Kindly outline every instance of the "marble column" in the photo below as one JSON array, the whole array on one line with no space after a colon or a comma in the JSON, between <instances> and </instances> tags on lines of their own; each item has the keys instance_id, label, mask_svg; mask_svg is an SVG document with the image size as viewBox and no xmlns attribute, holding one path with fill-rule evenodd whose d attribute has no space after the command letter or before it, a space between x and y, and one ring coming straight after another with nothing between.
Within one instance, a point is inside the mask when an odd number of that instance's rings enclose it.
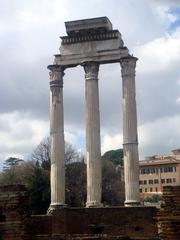
<instances>
[{"instance_id":1,"label":"marble column","mask_svg":"<svg viewBox=\"0 0 180 240\"><path fill-rule=\"evenodd\" d=\"M65 206L65 170L64 155L65 151L64 134L64 121L63 98L63 82L64 70L62 66L52 65L47 67L51 70L50 75L50 130L51 152L51 175L50 179L51 189L51 203L48 212L50 214L54 211Z\"/></svg>"},{"instance_id":2,"label":"marble column","mask_svg":"<svg viewBox=\"0 0 180 240\"><path fill-rule=\"evenodd\" d=\"M99 101L98 78L99 64L95 62L88 62L83 64L85 72L85 76L86 82L85 86L86 104L86 149L87 171L87 198L86 207L101 207L102 183L101 155L100 134L100 122Z\"/></svg>"},{"instance_id":3,"label":"marble column","mask_svg":"<svg viewBox=\"0 0 180 240\"><path fill-rule=\"evenodd\" d=\"M122 79L123 101L123 141L124 161L124 165L125 187L125 206L134 206L139 205L140 201L139 194L139 164L138 147L137 124L136 96L135 83L135 70L137 58L130 56L120 60L122 75Z\"/></svg>"}]
</instances>

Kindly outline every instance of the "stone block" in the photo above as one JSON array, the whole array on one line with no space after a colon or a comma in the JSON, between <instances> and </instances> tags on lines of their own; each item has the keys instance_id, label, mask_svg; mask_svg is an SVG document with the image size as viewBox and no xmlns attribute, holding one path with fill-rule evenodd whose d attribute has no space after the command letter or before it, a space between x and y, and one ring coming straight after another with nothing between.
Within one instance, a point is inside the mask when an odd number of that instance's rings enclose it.
<instances>
[{"instance_id":1,"label":"stone block","mask_svg":"<svg viewBox=\"0 0 180 240\"><path fill-rule=\"evenodd\" d=\"M72 21L65 22L66 30L66 31L69 36L79 34L85 34L97 31L107 31L112 30L112 24L108 18L106 17L101 17L97 18L93 18L80 20Z\"/></svg>"}]
</instances>

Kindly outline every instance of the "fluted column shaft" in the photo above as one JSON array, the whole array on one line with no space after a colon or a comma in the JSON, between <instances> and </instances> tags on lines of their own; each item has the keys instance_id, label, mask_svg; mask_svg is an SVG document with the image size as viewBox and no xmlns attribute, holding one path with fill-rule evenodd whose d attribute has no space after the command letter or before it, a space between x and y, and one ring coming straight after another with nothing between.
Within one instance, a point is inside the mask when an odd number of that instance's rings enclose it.
<instances>
[{"instance_id":1,"label":"fluted column shaft","mask_svg":"<svg viewBox=\"0 0 180 240\"><path fill-rule=\"evenodd\" d=\"M131 206L136 205L140 203L139 192L139 164L138 147L137 124L136 96L135 83L135 70L137 58L129 56L121 59L122 80L123 98L123 141L124 161L124 165L125 187L125 206Z\"/></svg>"},{"instance_id":2,"label":"fluted column shaft","mask_svg":"<svg viewBox=\"0 0 180 240\"><path fill-rule=\"evenodd\" d=\"M49 212L52 212L57 209L65 205L65 173L64 154L65 150L64 137L64 121L63 98L63 83L64 69L60 66L52 65L48 67L51 70L50 75L50 130L51 152L51 175L50 179L51 183L51 202Z\"/></svg>"},{"instance_id":3,"label":"fluted column shaft","mask_svg":"<svg viewBox=\"0 0 180 240\"><path fill-rule=\"evenodd\" d=\"M87 170L87 198L86 207L96 207L101 206L102 179L101 168L101 157L100 134L100 122L99 101L98 78L99 64L95 62L89 62L84 64L85 76L86 82L85 86L86 96L86 148Z\"/></svg>"}]
</instances>

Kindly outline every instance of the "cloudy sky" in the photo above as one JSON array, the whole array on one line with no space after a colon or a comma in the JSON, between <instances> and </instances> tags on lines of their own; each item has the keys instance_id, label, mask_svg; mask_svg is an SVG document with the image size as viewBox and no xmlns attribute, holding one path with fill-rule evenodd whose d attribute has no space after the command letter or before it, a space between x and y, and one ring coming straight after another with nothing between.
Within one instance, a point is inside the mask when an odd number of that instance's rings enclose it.
<instances>
[{"instance_id":1,"label":"cloudy sky","mask_svg":"<svg viewBox=\"0 0 180 240\"><path fill-rule=\"evenodd\" d=\"M173 149L180 147L180 0L85 0L0 0L0 47L1 51L0 62L1 83L0 104L0 158L1 162L9 156L17 156L29 158L33 150L41 140L49 134L49 76L46 66L52 63L54 54L58 53L60 44L59 36L65 35L64 21L104 16L108 17L113 24L114 29L119 29L122 35L125 44L133 55L138 57L136 82L137 94L139 145L140 158L149 155L168 153ZM121 74L119 64L101 66L99 76L101 123L101 132L102 152L122 147L122 115ZM68 69L64 78L65 129L66 140L70 142L82 152L85 145L85 128L84 73L81 67Z\"/></svg>"}]
</instances>

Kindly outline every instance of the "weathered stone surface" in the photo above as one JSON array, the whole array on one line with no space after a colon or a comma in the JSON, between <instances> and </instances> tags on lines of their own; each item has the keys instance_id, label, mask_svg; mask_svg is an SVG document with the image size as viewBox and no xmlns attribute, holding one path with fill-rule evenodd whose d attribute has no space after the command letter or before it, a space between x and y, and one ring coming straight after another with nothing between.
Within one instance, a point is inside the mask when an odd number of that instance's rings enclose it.
<instances>
[{"instance_id":1,"label":"weathered stone surface","mask_svg":"<svg viewBox=\"0 0 180 240\"><path fill-rule=\"evenodd\" d=\"M158 223L159 229L159 233L160 237L164 240L179 240L180 232L180 186L167 186L163 188L163 192L162 203L161 208L157 216Z\"/></svg>"},{"instance_id":2,"label":"weathered stone surface","mask_svg":"<svg viewBox=\"0 0 180 240\"><path fill-rule=\"evenodd\" d=\"M140 204L139 189L139 162L138 147L137 124L136 98L135 79L135 70L137 58L130 56L132 57L122 58L120 62L121 63L122 73L123 108L123 141L124 161L124 165L125 187L125 193L126 197L125 202L126 206L131 206L135 205Z\"/></svg>"},{"instance_id":3,"label":"weathered stone surface","mask_svg":"<svg viewBox=\"0 0 180 240\"><path fill-rule=\"evenodd\" d=\"M84 64L85 74L86 84L85 82L86 108L86 150L87 172L87 198L86 207L94 207L101 206L102 181L102 177L101 170L102 172L101 162L101 156L100 133L100 123L99 100L98 76L99 68L99 64L95 62L88 62Z\"/></svg>"},{"instance_id":4,"label":"weathered stone surface","mask_svg":"<svg viewBox=\"0 0 180 240\"><path fill-rule=\"evenodd\" d=\"M150 240L157 239L157 229L154 217L156 216L156 209L153 207L141 207L127 208L123 207L105 208L73 208L59 209L56 214L50 216L46 215L32 216L28 215L27 201L28 200L25 188L19 187L0 188L0 208L6 218L4 222L0 221L0 235L2 240L41 240L80 239L133 239Z\"/></svg>"},{"instance_id":5,"label":"weathered stone surface","mask_svg":"<svg viewBox=\"0 0 180 240\"><path fill-rule=\"evenodd\" d=\"M0 187L0 220L1 218L0 225L0 239L7 240L24 240L25 238L25 223L28 216L28 198L26 190L24 186L23 186L17 185L19 186L8 186Z\"/></svg>"},{"instance_id":6,"label":"weathered stone surface","mask_svg":"<svg viewBox=\"0 0 180 240\"><path fill-rule=\"evenodd\" d=\"M61 207L65 205L65 169L64 156L65 152L64 133L64 124L63 89L63 85L64 67L55 65L50 65L48 68L51 70L50 75L50 130L51 152L51 204L48 212L51 213L57 208Z\"/></svg>"},{"instance_id":7,"label":"weathered stone surface","mask_svg":"<svg viewBox=\"0 0 180 240\"><path fill-rule=\"evenodd\" d=\"M80 65L85 62L92 61L97 62L100 64L114 63L119 62L122 57L126 57L129 56L129 49L128 51L127 47L120 47L122 48L108 50L100 51L93 52L93 54L89 50L88 54L86 51L86 54L78 54L80 53L74 54L66 54L68 55L57 54L55 55L54 64L65 66L66 68L70 67L74 67L78 65ZM65 51L66 50L64 48L63 51ZM69 50L67 49L66 49L67 52Z\"/></svg>"},{"instance_id":8,"label":"weathered stone surface","mask_svg":"<svg viewBox=\"0 0 180 240\"><path fill-rule=\"evenodd\" d=\"M121 34L118 30L113 30L111 23L107 17L101 17L103 18L98 18L81 20L68 22L65 23L68 36L62 36L61 38L62 40L60 48L60 55L55 55L54 64L62 65L68 67L73 67L88 61L95 61L102 64L105 63L119 62L121 57L127 57L129 53L128 49L124 45Z\"/></svg>"},{"instance_id":9,"label":"weathered stone surface","mask_svg":"<svg viewBox=\"0 0 180 240\"><path fill-rule=\"evenodd\" d=\"M112 30L112 24L108 18L106 17L100 17L98 18L94 18L79 20L65 22L66 30L67 34L71 36L72 35L83 34L83 33L87 34L88 33L92 33L96 31L105 31Z\"/></svg>"},{"instance_id":10,"label":"weathered stone surface","mask_svg":"<svg viewBox=\"0 0 180 240\"><path fill-rule=\"evenodd\" d=\"M88 19L66 22L66 28L68 36L61 36L62 41L60 48L60 54L55 55L54 66L64 68L74 67L80 65L84 66L86 78L86 138L87 178L87 202L86 206L99 206L101 203L101 172L100 151L100 125L99 100L97 74L98 72L95 66L107 63L120 62L122 67L123 89L123 122L124 148L125 168L126 190L126 204L130 205L139 204L139 184L138 161L137 127L137 120L135 94L135 67L137 58L130 56L128 49L124 45L119 30L113 30L111 23L107 17L101 17L103 18ZM57 140L54 141L59 144ZM52 89L58 89L53 87Z\"/></svg>"}]
</instances>

